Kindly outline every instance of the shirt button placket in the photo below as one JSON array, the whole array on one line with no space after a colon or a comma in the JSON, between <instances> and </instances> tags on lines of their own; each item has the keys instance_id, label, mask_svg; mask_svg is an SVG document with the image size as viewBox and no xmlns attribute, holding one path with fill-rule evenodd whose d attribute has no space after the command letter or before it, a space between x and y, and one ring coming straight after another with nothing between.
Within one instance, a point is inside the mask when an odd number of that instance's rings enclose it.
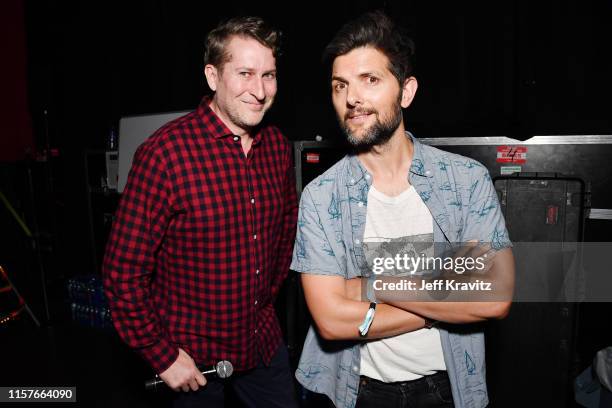
<instances>
[{"instance_id":1,"label":"shirt button placket","mask_svg":"<svg viewBox=\"0 0 612 408\"><path fill-rule=\"evenodd\" d=\"M253 185L249 182L249 189L251 190L249 196L250 196L249 200L251 205L251 213L253 221L252 220L253 233L252 237L255 242L257 239L257 230L255 209L255 200L252 189ZM256 336L258 333L258 328L259 320L257 310L258 301L256 298L253 303L253 307L255 311L255 317L254 321L255 327L253 332ZM257 283L255 288L256 296L258 295L260 269L255 269L256 281ZM248 173L251 170L249 165L247 169Z\"/></svg>"}]
</instances>

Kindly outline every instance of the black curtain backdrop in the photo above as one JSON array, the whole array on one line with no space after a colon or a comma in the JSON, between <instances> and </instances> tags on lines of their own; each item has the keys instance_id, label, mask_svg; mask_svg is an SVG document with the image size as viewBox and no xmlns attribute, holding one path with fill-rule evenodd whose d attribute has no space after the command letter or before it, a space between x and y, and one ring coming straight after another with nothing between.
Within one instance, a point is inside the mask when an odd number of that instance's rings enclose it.
<instances>
[{"instance_id":1,"label":"black curtain backdrop","mask_svg":"<svg viewBox=\"0 0 612 408\"><path fill-rule=\"evenodd\" d=\"M154 0L125 2L36 1L28 3L27 17L31 105L35 116L46 107L50 111L56 144L68 150L86 147L103 147L107 128L125 115L187 109L194 107L206 90L202 72L202 46L205 35L221 19L241 14L257 14L269 19L285 33L285 55L280 61L279 96L272 117L292 139L313 138L315 134L331 137L337 133L320 60L321 50L343 22L365 10L381 8L408 27L417 43L417 76L420 87L413 107L406 112L407 124L421 136L460 136L610 133L607 96L612 89L611 71L612 59L607 51L612 7L610 1L522 1L439 3L408 1L341 1L322 3L295 3L283 6L273 3L226 2L219 3Z\"/></svg>"},{"instance_id":2,"label":"black curtain backdrop","mask_svg":"<svg viewBox=\"0 0 612 408\"><path fill-rule=\"evenodd\" d=\"M420 85L415 101L405 114L407 127L420 137L507 136L523 139L538 134L612 134L609 97L612 90L612 59L609 48L612 6L610 1L565 0L474 2L426 2L417 0L298 2L197 2L158 0L121 2L43 0L26 2L27 51L30 107L37 140L42 133L42 111L48 109L50 145L59 149L57 187L66 221L61 228L65 237L66 265L70 270L86 272L91 264L86 258L88 253L83 152L89 148L104 148L107 131L124 115L193 109L207 90L202 72L203 40L220 19L247 14L262 15L284 31L285 53L279 61L279 94L269 119L277 123L291 140L312 139L318 134L326 138L339 137L329 97L328 84L319 60L324 47L343 22L370 9L383 9L406 26L416 42L416 75Z\"/></svg>"}]
</instances>

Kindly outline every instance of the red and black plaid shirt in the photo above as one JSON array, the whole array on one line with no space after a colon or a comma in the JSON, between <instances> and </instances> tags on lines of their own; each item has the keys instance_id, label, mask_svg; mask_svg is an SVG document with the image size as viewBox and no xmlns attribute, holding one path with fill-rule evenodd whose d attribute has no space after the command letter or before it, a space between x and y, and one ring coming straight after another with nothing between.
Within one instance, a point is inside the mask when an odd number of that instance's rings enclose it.
<instances>
[{"instance_id":1,"label":"red and black plaid shirt","mask_svg":"<svg viewBox=\"0 0 612 408\"><path fill-rule=\"evenodd\" d=\"M257 131L247 158L244 154L239 137L235 137L208 106L209 100L205 98L197 110L162 127L137 150L106 249L103 270L105 288L115 326L123 339L140 353L159 374L176 360L180 346L200 365L211 365L221 360L229 360L238 371L256 366L260 355L267 364L282 341L281 332L272 302L288 272L295 235L297 212L295 181L290 145L277 128L268 126Z\"/></svg>"}]
</instances>

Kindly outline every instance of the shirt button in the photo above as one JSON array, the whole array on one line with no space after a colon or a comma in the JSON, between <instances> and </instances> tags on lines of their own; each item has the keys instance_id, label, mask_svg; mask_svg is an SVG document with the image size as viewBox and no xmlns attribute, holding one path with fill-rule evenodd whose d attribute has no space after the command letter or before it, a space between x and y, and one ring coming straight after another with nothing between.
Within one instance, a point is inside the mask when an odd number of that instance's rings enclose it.
<instances>
[{"instance_id":1,"label":"shirt button","mask_svg":"<svg viewBox=\"0 0 612 408\"><path fill-rule=\"evenodd\" d=\"M354 367L353 365L353 370L354 372L358 372L359 371L359 367L355 365Z\"/></svg>"},{"instance_id":2,"label":"shirt button","mask_svg":"<svg viewBox=\"0 0 612 408\"><path fill-rule=\"evenodd\" d=\"M256 275L259 275L260 271L258 268L256 271Z\"/></svg>"},{"instance_id":3,"label":"shirt button","mask_svg":"<svg viewBox=\"0 0 612 408\"><path fill-rule=\"evenodd\" d=\"M233 139L235 142L239 141L240 139L240 137L238 136L234 136Z\"/></svg>"},{"instance_id":4,"label":"shirt button","mask_svg":"<svg viewBox=\"0 0 612 408\"><path fill-rule=\"evenodd\" d=\"M430 172L429 170L425 172L426 176L430 176L431 174L431 170Z\"/></svg>"},{"instance_id":5,"label":"shirt button","mask_svg":"<svg viewBox=\"0 0 612 408\"><path fill-rule=\"evenodd\" d=\"M370 179L371 176L370 175L366 173L365 176L366 179Z\"/></svg>"},{"instance_id":6,"label":"shirt button","mask_svg":"<svg viewBox=\"0 0 612 408\"><path fill-rule=\"evenodd\" d=\"M364 205L364 203L362 202L358 202L358 206L361 207L365 206Z\"/></svg>"},{"instance_id":7,"label":"shirt button","mask_svg":"<svg viewBox=\"0 0 612 408\"><path fill-rule=\"evenodd\" d=\"M360 244L360 240L359 239L355 239L354 243L355 241L355 244Z\"/></svg>"},{"instance_id":8,"label":"shirt button","mask_svg":"<svg viewBox=\"0 0 612 408\"><path fill-rule=\"evenodd\" d=\"M354 184L355 183L355 179L350 179L350 184Z\"/></svg>"},{"instance_id":9,"label":"shirt button","mask_svg":"<svg viewBox=\"0 0 612 408\"><path fill-rule=\"evenodd\" d=\"M257 235L255 233L253 236L254 241L255 240L257 239Z\"/></svg>"},{"instance_id":10,"label":"shirt button","mask_svg":"<svg viewBox=\"0 0 612 408\"><path fill-rule=\"evenodd\" d=\"M258 330L256 329L255 328L254 333L257 334Z\"/></svg>"},{"instance_id":11,"label":"shirt button","mask_svg":"<svg viewBox=\"0 0 612 408\"><path fill-rule=\"evenodd\" d=\"M253 205L255 203L255 199L253 198L252 197L250 201Z\"/></svg>"},{"instance_id":12,"label":"shirt button","mask_svg":"<svg viewBox=\"0 0 612 408\"><path fill-rule=\"evenodd\" d=\"M257 299L256 301L255 299L254 305L257 305L258 303Z\"/></svg>"}]
</instances>

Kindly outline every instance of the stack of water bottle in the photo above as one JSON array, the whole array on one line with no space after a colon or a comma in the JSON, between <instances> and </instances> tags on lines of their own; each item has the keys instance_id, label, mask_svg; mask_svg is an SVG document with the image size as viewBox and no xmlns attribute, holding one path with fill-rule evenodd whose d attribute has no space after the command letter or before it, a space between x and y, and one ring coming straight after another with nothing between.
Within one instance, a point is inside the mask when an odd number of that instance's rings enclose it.
<instances>
[{"instance_id":1,"label":"stack of water bottle","mask_svg":"<svg viewBox=\"0 0 612 408\"><path fill-rule=\"evenodd\" d=\"M113 329L109 308L103 291L102 282L99 276L92 275L76 276L68 280L67 285L68 295L70 303L72 320L80 325L103 329Z\"/></svg>"}]
</instances>

